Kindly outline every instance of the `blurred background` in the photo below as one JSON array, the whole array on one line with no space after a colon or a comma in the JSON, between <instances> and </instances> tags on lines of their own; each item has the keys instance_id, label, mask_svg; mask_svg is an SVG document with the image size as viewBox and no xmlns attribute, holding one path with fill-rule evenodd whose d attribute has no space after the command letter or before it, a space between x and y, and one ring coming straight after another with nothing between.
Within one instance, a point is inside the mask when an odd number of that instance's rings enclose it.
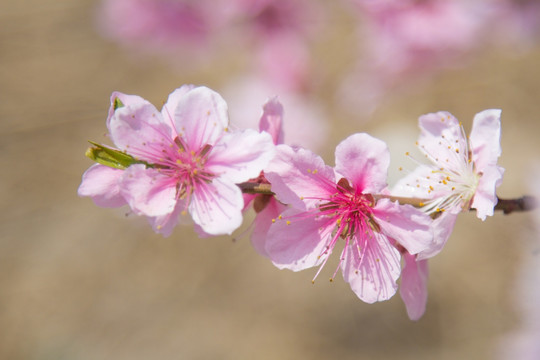
<instances>
[{"instance_id":1,"label":"blurred background","mask_svg":"<svg viewBox=\"0 0 540 360\"><path fill-rule=\"evenodd\" d=\"M0 4L0 197L0 358L5 359L329 359L480 359L513 356L538 341L539 328L537 308L540 259L538 211L505 216L499 213L482 223L473 213L462 214L444 251L430 261L429 297L426 313L418 322L409 321L399 295L386 302L369 305L360 301L341 278L327 282L337 264L328 264L314 286L310 282L317 269L296 273L280 271L251 248L248 228L252 214L232 237L198 239L192 228L179 226L168 239L154 233L145 219L127 214L127 209L100 209L89 199L76 196L82 173L92 164L84 155L89 140L107 143L105 122L111 91L140 95L160 107L171 91L183 84L206 85L220 92L229 104L232 124L256 127L265 99L276 94L285 106L285 141L316 150L332 165L334 147L353 132L367 132L387 142L392 152L390 183L396 181L399 167L415 167L403 154L414 149L419 115L440 110L451 111L469 130L474 114L488 108L502 108L502 156L499 164L507 169L498 196L509 199L540 190L531 171L540 158L540 72L539 13L534 1L455 1L451 6L438 1L232 1L128 0L105 1L27 0Z\"/></svg>"}]
</instances>

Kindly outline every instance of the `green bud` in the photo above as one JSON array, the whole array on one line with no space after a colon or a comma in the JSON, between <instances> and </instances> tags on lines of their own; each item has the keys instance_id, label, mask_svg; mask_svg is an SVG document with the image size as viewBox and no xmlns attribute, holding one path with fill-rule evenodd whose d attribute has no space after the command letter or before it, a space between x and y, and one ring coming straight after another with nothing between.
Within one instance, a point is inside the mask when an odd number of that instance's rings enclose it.
<instances>
[{"instance_id":1,"label":"green bud","mask_svg":"<svg viewBox=\"0 0 540 360\"><path fill-rule=\"evenodd\" d=\"M89 158L98 163L112 168L121 169L125 169L133 164L140 163L146 164L145 163L137 160L133 157L121 151L114 149L89 141L94 146L87 149L85 155Z\"/></svg>"},{"instance_id":2,"label":"green bud","mask_svg":"<svg viewBox=\"0 0 540 360\"><path fill-rule=\"evenodd\" d=\"M124 105L117 96L114 100L113 105L114 110L117 110L119 108L124 107Z\"/></svg>"}]
</instances>

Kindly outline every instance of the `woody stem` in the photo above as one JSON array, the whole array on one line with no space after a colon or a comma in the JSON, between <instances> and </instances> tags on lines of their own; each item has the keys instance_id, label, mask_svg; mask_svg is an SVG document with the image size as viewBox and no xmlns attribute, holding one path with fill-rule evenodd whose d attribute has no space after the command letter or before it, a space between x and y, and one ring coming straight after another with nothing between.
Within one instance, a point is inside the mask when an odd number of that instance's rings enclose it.
<instances>
[{"instance_id":1,"label":"woody stem","mask_svg":"<svg viewBox=\"0 0 540 360\"><path fill-rule=\"evenodd\" d=\"M538 205L538 201L532 196L525 195L519 198L511 199L504 199L498 198L498 202L493 209L503 211L504 214L509 214L513 212L521 212L534 210ZM271 185L269 184L252 182L245 182L236 185L239 186L243 193L250 194L274 195L271 189ZM407 204L416 207L421 207L429 200L414 198L402 197L390 195L384 195L372 195L376 201L384 198L389 199L392 201L397 201L403 205Z\"/></svg>"}]
</instances>

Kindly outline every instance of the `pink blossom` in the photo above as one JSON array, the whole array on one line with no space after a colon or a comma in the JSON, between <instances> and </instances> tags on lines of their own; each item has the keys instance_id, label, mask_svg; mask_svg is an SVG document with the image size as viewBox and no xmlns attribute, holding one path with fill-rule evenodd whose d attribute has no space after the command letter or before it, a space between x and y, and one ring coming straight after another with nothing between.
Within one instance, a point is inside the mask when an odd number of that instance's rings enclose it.
<instances>
[{"instance_id":1,"label":"pink blossom","mask_svg":"<svg viewBox=\"0 0 540 360\"><path fill-rule=\"evenodd\" d=\"M495 19L495 7L492 3L464 0L428 0L424 1L410 0L352 0L357 6L358 42L360 51L355 68L349 71L343 79L338 100L349 108L368 114L374 110L389 92L404 91L409 93L424 82L431 81L430 75L445 68L461 66L471 53L481 48L480 44L485 43Z\"/></svg>"},{"instance_id":2,"label":"pink blossom","mask_svg":"<svg viewBox=\"0 0 540 360\"><path fill-rule=\"evenodd\" d=\"M354 134L339 144L336 150L336 169L326 166L322 159L309 151L299 148L294 149L284 145L278 146L278 154L265 172L278 199L282 202L293 206L277 218L270 228L266 244L267 254L277 267L297 271L320 265L320 271L340 239L344 239L344 247L341 252L339 264L345 279L359 298L368 303L385 300L393 296L397 289L396 281L401 273L400 252L395 246L401 246L413 255L428 248L432 240L430 229L431 218L409 205L401 205L384 198L377 201L375 196L382 193L386 185L386 176L389 163L389 153L385 143L366 134Z\"/></svg>"},{"instance_id":3,"label":"pink blossom","mask_svg":"<svg viewBox=\"0 0 540 360\"><path fill-rule=\"evenodd\" d=\"M500 117L501 111L492 109L480 112L475 116L470 137L467 138L461 124L457 119L447 112L440 112L420 116L419 123L422 132L417 143L421 152L431 161L431 165L422 165L397 183L393 192L397 195L417 198L424 202L422 210L436 217L432 224L434 240L431 246L419 253L416 257L406 254L401 289L401 295L411 319L419 318L424 311L427 298L427 259L437 255L443 248L452 232L459 212L473 208L477 209L477 216L483 220L488 216L493 215L493 209L497 202L496 189L501 183L504 169L497 165L497 160L501 153L500 140Z\"/></svg>"},{"instance_id":4,"label":"pink blossom","mask_svg":"<svg viewBox=\"0 0 540 360\"><path fill-rule=\"evenodd\" d=\"M160 0L104 0L99 10L99 18L100 28L106 36L130 45L137 45L153 49L164 48L173 48L180 45L200 46L207 43L210 37L219 27L221 17L214 11L215 1L200 0L196 1Z\"/></svg>"},{"instance_id":5,"label":"pink blossom","mask_svg":"<svg viewBox=\"0 0 540 360\"><path fill-rule=\"evenodd\" d=\"M204 233L214 235L231 233L241 224L243 203L241 190L235 185L257 176L274 155L274 146L270 135L252 130L229 132L228 125L227 105L220 95L205 87L184 86L171 93L161 112L141 97L114 92L111 98L111 108L107 122L111 138L118 149L134 157L138 161L124 170L105 171L101 166L91 168L85 175L79 190L80 195L93 197L98 202L108 199L112 205L121 205L124 200L136 214L148 216L155 230L168 236L179 220L179 216L189 212L196 226ZM105 174L104 178L94 174L98 168ZM115 185L108 188L103 183ZM118 101L123 105L117 108Z\"/></svg>"},{"instance_id":6,"label":"pink blossom","mask_svg":"<svg viewBox=\"0 0 540 360\"><path fill-rule=\"evenodd\" d=\"M251 237L252 246L262 255L267 256L265 248L266 235L271 224L271 220L275 218L286 209L286 206L277 201L273 195L261 194L251 195L253 194L244 194L245 208L252 204L257 215L254 221ZM271 98L263 105L263 113L259 122L259 131L269 133L272 137L274 144L279 144L283 143L284 134L283 131L283 107L277 98ZM252 182L262 184L269 184L262 171L258 178L249 180Z\"/></svg>"},{"instance_id":7,"label":"pink blossom","mask_svg":"<svg viewBox=\"0 0 540 360\"><path fill-rule=\"evenodd\" d=\"M445 212L456 214L463 210L476 209L478 217L483 220L488 216L493 215L494 207L497 203L496 188L501 184L504 169L496 164L501 153L500 140L500 119L501 111L496 109L481 111L474 117L473 126L470 137L466 136L460 122L448 112L431 113L420 117L419 122L421 133L417 143L420 150L431 163L430 165L421 165L397 184L396 189L399 193L426 200L423 210L428 213Z\"/></svg>"}]
</instances>

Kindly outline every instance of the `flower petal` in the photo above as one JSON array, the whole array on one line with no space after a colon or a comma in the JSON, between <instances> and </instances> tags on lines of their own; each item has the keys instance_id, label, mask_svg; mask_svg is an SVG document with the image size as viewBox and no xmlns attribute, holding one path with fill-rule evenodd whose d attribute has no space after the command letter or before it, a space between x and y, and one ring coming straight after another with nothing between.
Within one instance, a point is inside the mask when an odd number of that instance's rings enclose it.
<instances>
[{"instance_id":1,"label":"flower petal","mask_svg":"<svg viewBox=\"0 0 540 360\"><path fill-rule=\"evenodd\" d=\"M118 103L118 99L121 103L121 107L136 105L152 105L148 101L139 96L135 95L129 95L114 91L112 94L110 100L110 105L106 124L110 131L110 121L114 114L117 109Z\"/></svg>"},{"instance_id":2,"label":"flower petal","mask_svg":"<svg viewBox=\"0 0 540 360\"><path fill-rule=\"evenodd\" d=\"M144 215L154 217L168 215L175 209L176 203L176 184L173 178L163 175L155 169L148 169L142 164L133 165L126 169L123 179L121 192L128 202L133 211L139 215Z\"/></svg>"},{"instance_id":3,"label":"flower petal","mask_svg":"<svg viewBox=\"0 0 540 360\"><path fill-rule=\"evenodd\" d=\"M260 254L264 256L268 257L266 250L266 245L268 234L269 229L272 224L272 219L276 219L279 215L287 209L287 206L283 205L273 198L266 204L264 209L258 213L254 221L254 227L251 236L251 242L256 251Z\"/></svg>"},{"instance_id":4,"label":"flower petal","mask_svg":"<svg viewBox=\"0 0 540 360\"><path fill-rule=\"evenodd\" d=\"M283 107L276 97L270 99L264 104L263 109L263 113L260 120L259 125L259 130L268 132L272 137L274 144L281 144L284 142L283 121Z\"/></svg>"},{"instance_id":5,"label":"flower petal","mask_svg":"<svg viewBox=\"0 0 540 360\"><path fill-rule=\"evenodd\" d=\"M194 187L189 210L194 222L200 226L204 232L213 235L230 234L240 226L242 222L243 199L241 190L233 183L227 180L219 178L215 178L211 183L201 183Z\"/></svg>"},{"instance_id":6,"label":"flower petal","mask_svg":"<svg viewBox=\"0 0 540 360\"><path fill-rule=\"evenodd\" d=\"M382 190L388 184L386 183L388 167L390 162L390 155L386 144L382 141L364 133L358 133L350 136L344 140L336 147L335 155L336 166L335 170L349 180L358 191L365 193L376 193Z\"/></svg>"},{"instance_id":7,"label":"flower petal","mask_svg":"<svg viewBox=\"0 0 540 360\"><path fill-rule=\"evenodd\" d=\"M287 145L277 145L277 155L270 163L265 170L265 176L272 185L272 190L280 201L286 204L290 204L299 209L303 209L314 206L322 199L328 199L332 194L336 193L336 186L334 170L325 164L321 158L310 151L300 148L293 148Z\"/></svg>"},{"instance_id":8,"label":"flower petal","mask_svg":"<svg viewBox=\"0 0 540 360\"><path fill-rule=\"evenodd\" d=\"M152 227L156 233L161 233L165 238L171 235L174 228L178 223L187 224L192 223L192 220L182 212L187 209L186 203L184 199L179 199L176 204L175 208L171 213L161 216L153 217L149 217L149 221Z\"/></svg>"},{"instance_id":9,"label":"flower petal","mask_svg":"<svg viewBox=\"0 0 540 360\"><path fill-rule=\"evenodd\" d=\"M485 220L487 216L492 216L494 213L494 206L497 204L498 200L496 193L496 189L502 183L502 179L504 172L504 168L495 165L485 167L481 177L480 177L476 191L471 204L471 208L476 208L476 213L478 218Z\"/></svg>"},{"instance_id":10,"label":"flower petal","mask_svg":"<svg viewBox=\"0 0 540 360\"><path fill-rule=\"evenodd\" d=\"M118 207L128 204L120 193L120 188L119 183L124 173L124 170L110 168L100 164L94 164L83 174L81 183L78 189L78 196L90 196L95 204L102 207Z\"/></svg>"},{"instance_id":11,"label":"flower petal","mask_svg":"<svg viewBox=\"0 0 540 360\"><path fill-rule=\"evenodd\" d=\"M189 150L199 150L207 144L214 145L222 135L228 125L227 104L218 93L206 87L196 87L188 92L178 100L174 115L175 127L179 135L186 139Z\"/></svg>"},{"instance_id":12,"label":"flower petal","mask_svg":"<svg viewBox=\"0 0 540 360\"><path fill-rule=\"evenodd\" d=\"M476 114L473 120L473 126L470 135L470 141L472 153L472 159L476 167L477 172L483 173L485 168L491 166L495 166L502 151L500 144L501 132L501 125L500 120L501 114L501 110L497 109L489 109Z\"/></svg>"},{"instance_id":13,"label":"flower petal","mask_svg":"<svg viewBox=\"0 0 540 360\"><path fill-rule=\"evenodd\" d=\"M447 211L441 214L437 218L433 220L432 224L433 234L433 241L429 247L418 253L417 258L419 260L427 259L432 257L438 254L443 248L450 236L453 230L455 223L457 219L458 213L452 213L451 211Z\"/></svg>"},{"instance_id":14,"label":"flower petal","mask_svg":"<svg viewBox=\"0 0 540 360\"><path fill-rule=\"evenodd\" d=\"M324 260L323 253L335 226L335 222L330 222L326 219L316 219L312 216L303 217L304 212L293 208L283 212L281 220L277 219L275 223L271 225L266 242L266 253L276 267L282 269L286 268L294 271L298 271L319 265ZM329 252L324 256L330 256Z\"/></svg>"},{"instance_id":15,"label":"flower petal","mask_svg":"<svg viewBox=\"0 0 540 360\"><path fill-rule=\"evenodd\" d=\"M226 178L235 183L239 183L257 177L275 155L275 146L272 141L271 136L267 133L260 133L252 129L248 129L240 132L230 133L223 136L217 145L213 148L205 165L207 170L224 178Z\"/></svg>"},{"instance_id":16,"label":"flower petal","mask_svg":"<svg viewBox=\"0 0 540 360\"><path fill-rule=\"evenodd\" d=\"M392 239L396 241L401 245L406 248L409 253L414 254L418 253L430 247L433 242L433 235L431 227L432 220L429 216L410 205L401 205L388 199L382 199L377 202L373 209L373 215L382 232Z\"/></svg>"},{"instance_id":17,"label":"flower petal","mask_svg":"<svg viewBox=\"0 0 540 360\"><path fill-rule=\"evenodd\" d=\"M481 176L472 202L471 207L477 209L477 216L483 220L488 216L493 216L493 209L497 202L496 189L501 183L504 169L497 165L497 161L502 152L500 144L500 122L501 110L495 109L489 109L476 114L473 121L473 128L470 135L470 142L472 149L472 157L477 171Z\"/></svg>"},{"instance_id":18,"label":"flower petal","mask_svg":"<svg viewBox=\"0 0 540 360\"><path fill-rule=\"evenodd\" d=\"M162 116L165 121L174 129L175 123L174 116L179 103L183 96L184 96L190 91L196 87L193 85L184 85L179 88L175 89L168 97L167 101L164 105L161 111Z\"/></svg>"},{"instance_id":19,"label":"flower petal","mask_svg":"<svg viewBox=\"0 0 540 360\"><path fill-rule=\"evenodd\" d=\"M419 149L427 155L429 159L437 165L456 172L460 175L463 171L463 167L467 164L468 151L469 151L466 138L462 127L459 121L451 114L444 111L424 115L419 118L419 124L421 131L418 142Z\"/></svg>"},{"instance_id":20,"label":"flower petal","mask_svg":"<svg viewBox=\"0 0 540 360\"><path fill-rule=\"evenodd\" d=\"M431 199L441 195L445 195L446 191L439 186L435 187L432 185L437 184L445 177L439 173L435 172L436 168L432 166L424 165L420 165L406 175L397 182L392 189L391 194L396 196L400 196L421 199Z\"/></svg>"},{"instance_id":21,"label":"flower petal","mask_svg":"<svg viewBox=\"0 0 540 360\"><path fill-rule=\"evenodd\" d=\"M405 304L409 318L414 321L419 320L422 316L424 314L427 302L427 289L428 267L427 260L416 260L415 256L407 253L404 254L405 265L402 272L400 291L401 298Z\"/></svg>"},{"instance_id":22,"label":"flower petal","mask_svg":"<svg viewBox=\"0 0 540 360\"><path fill-rule=\"evenodd\" d=\"M345 253L345 258L341 264L344 280L350 284L351 288L360 299L367 303L372 303L389 299L394 295L397 290L397 280L400 274L400 256L399 252L395 247L391 245L386 236L378 233L374 233L375 237L369 238L361 258L357 247L351 243Z\"/></svg>"},{"instance_id":23,"label":"flower petal","mask_svg":"<svg viewBox=\"0 0 540 360\"><path fill-rule=\"evenodd\" d=\"M168 125L164 123L160 113L154 106L148 103L137 103L132 105L122 107L116 110L110 121L109 128L112 140L119 149L128 153L138 159L144 160L151 163L158 162L163 155L161 149L171 143L171 129Z\"/></svg>"}]
</instances>

